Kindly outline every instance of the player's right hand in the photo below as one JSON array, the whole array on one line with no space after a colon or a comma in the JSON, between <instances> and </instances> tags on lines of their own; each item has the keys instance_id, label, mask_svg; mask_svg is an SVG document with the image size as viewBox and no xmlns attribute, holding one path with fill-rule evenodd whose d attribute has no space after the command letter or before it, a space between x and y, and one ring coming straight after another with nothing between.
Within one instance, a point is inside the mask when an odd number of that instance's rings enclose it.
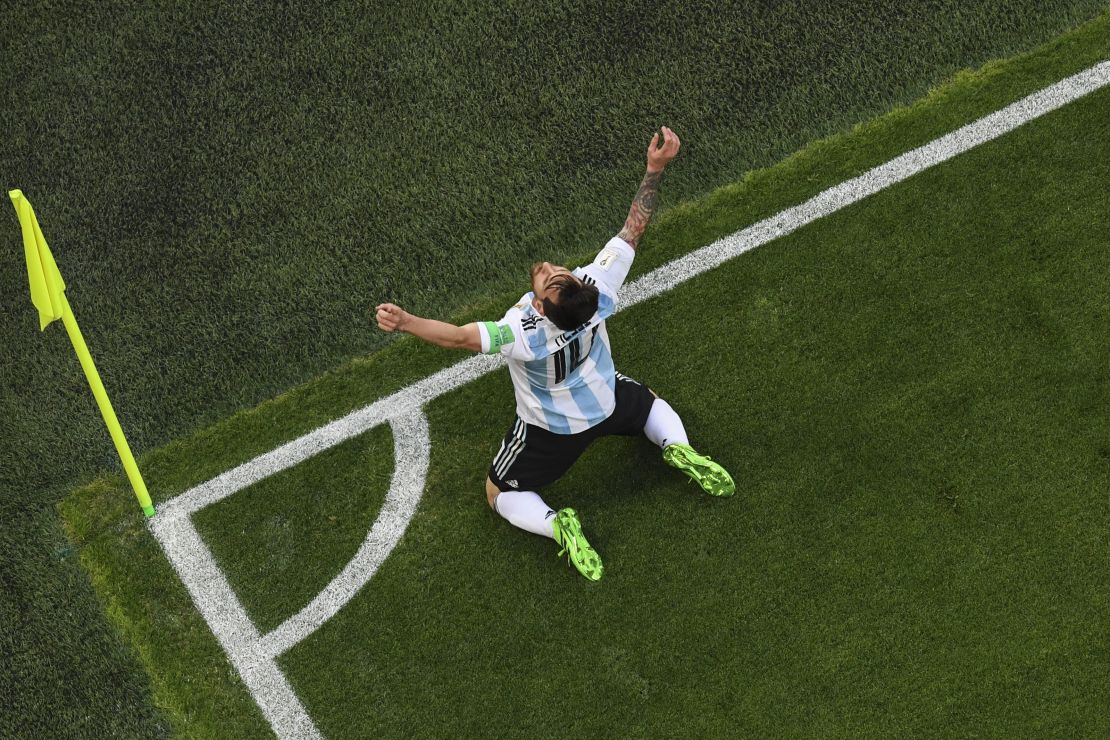
<instances>
[{"instance_id":1,"label":"player's right hand","mask_svg":"<svg viewBox=\"0 0 1110 740\"><path fill-rule=\"evenodd\" d=\"M379 328L385 331L390 332L401 329L409 316L404 310L392 303L385 303L377 306L376 311L376 317Z\"/></svg>"}]
</instances>

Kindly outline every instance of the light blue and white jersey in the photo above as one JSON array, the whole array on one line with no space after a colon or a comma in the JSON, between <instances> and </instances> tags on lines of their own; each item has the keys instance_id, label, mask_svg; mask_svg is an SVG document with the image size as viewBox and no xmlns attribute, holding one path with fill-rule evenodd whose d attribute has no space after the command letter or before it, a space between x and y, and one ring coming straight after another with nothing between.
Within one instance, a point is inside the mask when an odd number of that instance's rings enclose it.
<instances>
[{"instance_id":1,"label":"light blue and white jersey","mask_svg":"<svg viewBox=\"0 0 1110 740\"><path fill-rule=\"evenodd\" d=\"M598 311L586 323L571 331L563 331L533 308L534 292L526 293L499 322L479 322L483 353L499 352L506 355L515 392L518 416L526 422L560 434L573 434L589 429L609 417L615 409L616 376L605 320L616 311L619 290L626 278L636 251L620 237L612 237L591 264L573 270L573 274L599 289Z\"/></svg>"}]
</instances>

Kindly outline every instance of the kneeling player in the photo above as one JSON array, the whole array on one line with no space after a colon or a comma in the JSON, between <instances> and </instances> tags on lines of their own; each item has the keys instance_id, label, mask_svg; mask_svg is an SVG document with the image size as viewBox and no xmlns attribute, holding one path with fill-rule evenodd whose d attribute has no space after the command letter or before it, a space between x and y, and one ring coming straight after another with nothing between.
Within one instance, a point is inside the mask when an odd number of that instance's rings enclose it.
<instances>
[{"instance_id":1,"label":"kneeling player","mask_svg":"<svg viewBox=\"0 0 1110 740\"><path fill-rule=\"evenodd\" d=\"M599 580L603 572L602 560L583 536L576 512L568 507L555 512L536 492L561 477L595 439L608 435L644 435L662 448L664 461L695 479L709 495L730 496L736 488L727 470L691 448L681 421L671 406L643 385L616 372L604 321L616 311L619 290L631 267L638 241L654 211L662 171L680 150L679 138L664 126L662 146L657 132L649 145L647 170L622 231L605 245L592 264L573 270L543 262L531 267L531 290L497 322L470 323L462 327L414 316L391 304L377 306L378 326L387 331L402 330L437 345L506 355L515 392L517 416L489 470L486 486L488 505L515 526L554 539L578 570L588 579Z\"/></svg>"}]
</instances>

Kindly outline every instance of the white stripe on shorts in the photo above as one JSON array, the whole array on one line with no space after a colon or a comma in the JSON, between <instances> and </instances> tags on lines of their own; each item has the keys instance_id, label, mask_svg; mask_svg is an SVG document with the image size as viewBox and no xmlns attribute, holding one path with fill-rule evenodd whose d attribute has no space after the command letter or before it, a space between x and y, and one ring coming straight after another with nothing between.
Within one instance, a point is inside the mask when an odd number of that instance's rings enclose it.
<instances>
[{"instance_id":1,"label":"white stripe on shorts","mask_svg":"<svg viewBox=\"0 0 1110 740\"><path fill-rule=\"evenodd\" d=\"M639 382L627 376L626 376L619 372L615 372L616 377L619 379L634 383L638 385L642 385Z\"/></svg>"},{"instance_id":2,"label":"white stripe on shorts","mask_svg":"<svg viewBox=\"0 0 1110 740\"><path fill-rule=\"evenodd\" d=\"M526 430L526 426L522 420L518 418L513 431L513 435L506 445L503 441L502 450L493 463L494 470L498 477L501 477L503 470L507 469L506 463L513 454L513 450L518 450L523 443L523 436Z\"/></svg>"},{"instance_id":3,"label":"white stripe on shorts","mask_svg":"<svg viewBox=\"0 0 1110 740\"><path fill-rule=\"evenodd\" d=\"M496 467L497 463L501 458L505 451L507 444L505 440L503 440L499 450L493 462L493 466Z\"/></svg>"},{"instance_id":4,"label":"white stripe on shorts","mask_svg":"<svg viewBox=\"0 0 1110 740\"><path fill-rule=\"evenodd\" d=\"M526 424L522 426L522 433L519 439L511 449L509 456L503 463L501 468L496 470L497 476L502 479L515 462L525 447L527 428Z\"/></svg>"}]
</instances>

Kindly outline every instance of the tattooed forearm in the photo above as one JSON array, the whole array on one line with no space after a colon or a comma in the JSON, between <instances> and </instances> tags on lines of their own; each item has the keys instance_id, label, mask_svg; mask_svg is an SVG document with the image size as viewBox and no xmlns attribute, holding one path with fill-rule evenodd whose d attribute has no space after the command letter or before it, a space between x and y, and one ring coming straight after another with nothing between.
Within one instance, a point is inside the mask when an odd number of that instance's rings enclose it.
<instances>
[{"instance_id":1,"label":"tattooed forearm","mask_svg":"<svg viewBox=\"0 0 1110 740\"><path fill-rule=\"evenodd\" d=\"M636 249L639 240L652 216L657 204L659 184L662 176L662 170L655 172L647 171L634 199L624 226L618 236Z\"/></svg>"}]
</instances>

